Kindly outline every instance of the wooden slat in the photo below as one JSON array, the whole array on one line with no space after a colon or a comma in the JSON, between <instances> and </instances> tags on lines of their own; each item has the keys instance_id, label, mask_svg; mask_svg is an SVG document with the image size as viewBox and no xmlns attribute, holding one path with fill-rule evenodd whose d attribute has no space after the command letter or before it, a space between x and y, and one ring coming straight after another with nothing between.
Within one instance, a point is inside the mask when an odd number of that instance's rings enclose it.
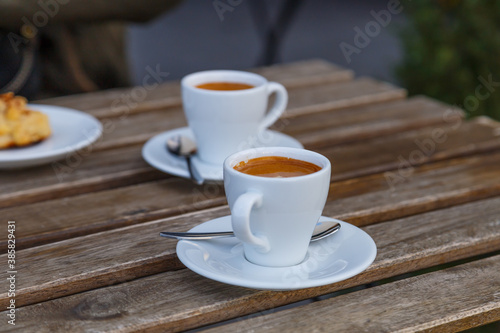
<instances>
[{"instance_id":1,"label":"wooden slat","mask_svg":"<svg viewBox=\"0 0 500 333\"><path fill-rule=\"evenodd\" d=\"M173 177L165 180L121 187L116 189L90 193L69 198L65 197L60 199L45 201L28 205L17 206L0 210L0 215L21 221L16 230L16 241L17 249L21 249L116 228L212 207L225 205L227 202L221 185L211 185L199 188L190 181ZM0 239L0 248L6 248L7 234L1 234Z\"/></svg>"},{"instance_id":2,"label":"wooden slat","mask_svg":"<svg viewBox=\"0 0 500 333\"><path fill-rule=\"evenodd\" d=\"M282 118L292 117L298 115L310 114L349 107L376 103L400 99L406 97L406 90L399 88L387 83L380 82L367 78L360 78L355 80L343 82L336 84L323 85L315 86L310 89L293 90L289 92L289 105Z\"/></svg>"},{"instance_id":3,"label":"wooden slat","mask_svg":"<svg viewBox=\"0 0 500 333\"><path fill-rule=\"evenodd\" d=\"M137 223L203 208L226 204L222 187L213 185L199 187L184 179L173 177L165 180L120 187L120 188L58 199L9 208L1 209L0 214L24 221L17 231L18 248L24 248ZM485 152L495 148L500 150L500 137L496 137L489 126L468 121L455 130L451 127L438 127L446 131L447 141L435 143L435 151L420 160L413 160L412 152L419 147L414 143L430 139L434 129L428 128L413 132L408 132L374 141L369 145L362 143L334 147L319 151L333 161L333 180L337 181L384 172L371 178L364 178L361 182L354 180L332 185L332 200L351 196L357 193L363 193L367 201L352 201L347 199L348 203L340 208L332 203L332 215L344 214L349 208L354 215L340 215L344 218L354 219L362 224L366 216L393 214L400 206L390 210L390 202L386 201L387 195L393 195L395 190L412 195L412 191L416 191L420 188L414 184L413 174L417 166L426 163ZM500 163L500 159L495 155L488 157L481 156L463 161L448 162L431 167L438 169L445 166L436 180L446 176L452 186L457 184L459 189L464 188L462 183L453 180L456 176L454 171L447 173L447 167L454 168L458 164L463 172L477 172L474 182L466 182L471 186L479 185L487 196L495 192L496 182L485 182L482 172L495 178L495 163ZM383 210L367 211L368 207L373 201L383 206ZM447 193L451 190L443 183L436 192ZM431 172L422 179L426 184L434 180ZM401 164L400 156L406 161L414 161L411 165ZM417 207L429 205L425 200L418 204L411 203ZM0 247L5 246L6 236L0 239ZM422 191L416 192L424 196L426 191L425 186ZM373 193L373 198L369 197L367 193ZM362 203L353 207L354 202ZM427 141L426 146L432 147Z\"/></svg>"},{"instance_id":4,"label":"wooden slat","mask_svg":"<svg viewBox=\"0 0 500 333\"><path fill-rule=\"evenodd\" d=\"M463 112L425 97L415 97L405 100L398 100L386 103L372 104L326 112L297 117L283 120L277 124L282 131L296 138L308 147L317 147L363 141L382 136L425 127L452 126L457 126L463 122Z\"/></svg>"},{"instance_id":5,"label":"wooden slat","mask_svg":"<svg viewBox=\"0 0 500 333\"><path fill-rule=\"evenodd\" d=\"M483 325L500 320L500 259L500 255L412 278L302 306L276 313L268 314L222 326L216 327L203 332L240 332L252 330L258 332L356 332L362 331L369 332L455 332Z\"/></svg>"},{"instance_id":6,"label":"wooden slat","mask_svg":"<svg viewBox=\"0 0 500 333\"><path fill-rule=\"evenodd\" d=\"M56 167L49 165L23 170L0 172L0 179L1 189L0 194L0 208L74 195L80 193L91 192L150 181L150 180L167 178L169 176L150 167L141 157L141 146L134 146L111 151L98 151L88 155L70 154L66 160L58 162Z\"/></svg>"},{"instance_id":7,"label":"wooden slat","mask_svg":"<svg viewBox=\"0 0 500 333\"><path fill-rule=\"evenodd\" d=\"M456 122L452 123L438 124L413 131L404 132L384 137L343 145L339 145L315 149L329 158L334 164L332 175L332 180L338 180L358 177L364 175L392 170L396 171L386 175L396 182L401 181L401 177L405 178L412 173L412 169L416 166L432 162L498 150L500 146L500 135L498 131L500 126L498 122L486 124L481 120L477 119L465 122L459 118L455 118Z\"/></svg>"},{"instance_id":8,"label":"wooden slat","mask_svg":"<svg viewBox=\"0 0 500 333\"><path fill-rule=\"evenodd\" d=\"M24 269L25 282L19 282L16 293L19 302L35 302L44 297L54 297L68 294L67 284L71 284L73 290L83 290L104 285L119 278L133 278L176 267L174 243L159 238L158 233L165 230L184 231L207 220L229 214L228 207L223 207L200 211L157 221L149 222L124 228L76 238L19 251L18 258L20 263L18 270ZM336 217L358 225L366 225L494 196L500 194L500 154L444 162L416 169L414 174L403 183L394 191L389 187L383 174L369 176L331 184L330 195L323 214L327 216ZM23 223L35 228L35 223L23 222L34 219L33 212L17 216L16 238L32 230L22 230ZM62 224L64 214L59 213L51 216ZM90 224L81 217L80 224ZM51 215L51 210L48 206L46 215ZM97 197L94 205L102 200ZM86 225L85 229L91 229L91 225ZM66 270L55 269L64 266ZM166 249L159 254L158 249ZM89 212L83 209L84 214Z\"/></svg>"},{"instance_id":9,"label":"wooden slat","mask_svg":"<svg viewBox=\"0 0 500 333\"><path fill-rule=\"evenodd\" d=\"M24 273L24 279L19 282L19 292L16 296L16 304L23 304L35 302L90 289L99 285L108 287L89 291L18 309L19 324L14 329L25 330L45 328L55 331L112 330L122 332L144 329L160 331L180 331L252 313L257 313L271 308L328 293L460 259L500 250L500 197L369 226L363 229L376 241L378 253L374 263L364 272L345 281L320 287L284 292L258 291L227 285L206 279L186 269L159 274L114 286L109 285L135 277L130 274L133 266L138 270L148 270L151 257L164 261L173 260L167 249L173 247L175 243L162 240L149 240L149 234L157 232L160 228L152 223L140 233L131 234L125 238L116 231L104 233L100 243L87 244L83 238L78 247L70 247L63 241L56 257L52 247L40 247L35 255L35 250L20 251L20 265L17 270ZM62 265L69 271L78 266L81 273L65 276L67 272L53 269ZM119 263L110 251L121 257L128 257L127 262ZM99 269L105 278L99 279L93 276ZM110 263L109 269L103 269L100 265L106 261ZM199 219L208 216L192 214L191 218ZM146 248L150 242L156 242L153 250ZM84 286L78 283L77 278L86 280ZM28 256L39 257L32 263ZM25 284L27 280L32 286L29 290ZM59 282L65 287L56 287Z\"/></svg>"},{"instance_id":10,"label":"wooden slat","mask_svg":"<svg viewBox=\"0 0 500 333\"><path fill-rule=\"evenodd\" d=\"M323 213L328 216L335 216L340 219L360 226L451 206L485 198L496 196L500 194L500 170L498 166L500 162L500 154L496 153L489 156L479 156L442 162L415 168L410 176L402 178L400 183L390 183L387 173L374 175L332 183L330 190L331 204L326 205Z\"/></svg>"},{"instance_id":11,"label":"wooden slat","mask_svg":"<svg viewBox=\"0 0 500 333\"><path fill-rule=\"evenodd\" d=\"M120 116L157 109L180 106L182 102L180 95L180 82L176 80L163 83L153 89L137 87L114 89L78 95L68 96L36 101L38 103L63 106L85 111L100 117ZM311 60L250 70L266 77L268 80L277 81L285 85L288 89L311 85L345 81L353 78L353 71L341 68L322 60ZM149 79L143 87L156 84L155 79ZM169 79L163 76L160 79ZM160 72L165 71L160 68Z\"/></svg>"}]
</instances>

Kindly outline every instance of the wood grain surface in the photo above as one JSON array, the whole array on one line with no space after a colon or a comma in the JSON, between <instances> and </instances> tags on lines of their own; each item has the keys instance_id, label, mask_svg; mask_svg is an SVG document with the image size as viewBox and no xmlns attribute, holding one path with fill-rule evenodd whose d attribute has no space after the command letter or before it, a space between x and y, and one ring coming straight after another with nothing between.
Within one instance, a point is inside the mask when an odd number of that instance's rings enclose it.
<instances>
[{"instance_id":1,"label":"wood grain surface","mask_svg":"<svg viewBox=\"0 0 500 333\"><path fill-rule=\"evenodd\" d=\"M279 121L280 129L287 134L295 137L309 148L317 148L323 145L342 144L366 140L400 132L426 127L452 126L456 127L463 122L463 112L427 98L419 97L414 97L406 100L397 100L388 102L338 109L333 111L294 117Z\"/></svg>"},{"instance_id":2,"label":"wood grain surface","mask_svg":"<svg viewBox=\"0 0 500 333\"><path fill-rule=\"evenodd\" d=\"M96 182L86 182L87 188L74 187L74 191L91 190L87 193L69 196L67 192L50 192L52 196L65 194L65 197L1 209L0 214L24 221L17 231L19 249L133 224L205 208L224 205L226 201L222 187L215 185L196 186L189 181L175 177L159 180L146 181L143 177L130 176L126 179L133 184L127 186L123 181L118 189L110 184L96 193L96 187L103 185L103 178L97 178ZM379 201L380 191L392 195L397 189L400 197L417 190L416 182L420 181L419 172L413 175L417 166L433 162L500 149L500 136L496 136L493 128L485 124L474 122L463 122L456 128L452 125L430 127L371 140L369 145L363 142L325 147L318 150L333 162L333 182L379 173L377 177L332 184L331 197L337 199L344 189L349 189L347 193L354 193L354 189L361 190L368 199L368 193L373 193L369 200L357 206L352 205L357 201L350 199L339 211L332 201L327 212L362 224L367 215L370 221L390 216L389 211L396 212L401 206L390 209L390 203L384 199ZM480 163L478 159L464 160L464 168L483 167L493 171L498 160L493 154ZM474 184L470 180L467 185L490 190L480 195L493 195L498 182L484 180L479 172ZM418 190L418 195L423 195L420 203L412 209L431 203L435 206L451 202L447 200L424 199L425 195ZM464 188L461 182L455 183L456 173L447 173L444 167L439 177ZM367 205L373 200L387 209L377 211L367 211ZM432 139L437 128L445 139L437 142ZM21 196L16 199L11 193L10 203L26 199ZM0 248L6 245L6 235L0 238ZM357 189L355 184L371 184ZM498 175L485 173L488 177L492 176L498 179ZM426 177L426 183L431 182L433 178ZM130 150L130 155L135 154L136 150ZM346 215L346 209L350 210L351 215ZM441 168L447 163L436 166ZM446 187L440 183L441 188Z\"/></svg>"},{"instance_id":3,"label":"wood grain surface","mask_svg":"<svg viewBox=\"0 0 500 333\"><path fill-rule=\"evenodd\" d=\"M287 111L271 128L297 138L306 148L321 152L333 162L329 196L322 215L338 218L360 227L375 240L378 250L375 262L364 272L347 280L319 287L292 291L260 291L228 285L207 279L185 268L177 258L174 241L159 237L159 231L185 231L201 223L230 213L221 184L194 185L191 181L162 173L149 166L141 157L141 148L149 138L164 131L185 126L179 81L165 81L166 75L156 84L39 101L46 104L65 106L85 111L99 118L105 129L102 137L92 146L50 165L0 173L0 217L16 221L16 326L0 323L0 331L43 332L130 332L134 331L175 332L221 323L210 331L345 331L452 332L500 320L499 275L500 227L500 123L485 117L465 120L463 111L422 96L407 98L404 89L368 78L354 78L353 72L320 60L311 60L253 70L286 86L290 96ZM7 262L7 233L0 234L0 261ZM6 307L10 298L5 287L0 292L0 306ZM335 297L329 294L353 287L359 290ZM431 268L434 272L412 277L412 272ZM457 260L467 261L445 270L443 264L457 264ZM238 322L224 322L245 315L252 315ZM9 274L3 269L0 279L6 280ZM288 304L288 310L275 309ZM397 277L396 283L385 279ZM324 242L335 242L334 236Z\"/></svg>"},{"instance_id":4,"label":"wood grain surface","mask_svg":"<svg viewBox=\"0 0 500 333\"><path fill-rule=\"evenodd\" d=\"M70 161L57 162L55 169L52 165L32 169L3 172L0 175L2 186L2 192L0 192L0 207L6 207L70 196L82 193L94 192L107 189L150 181L151 180L168 178L167 175L152 168L142 159L141 152L142 146L133 146L117 150L102 152L96 152L86 155L71 155Z\"/></svg>"},{"instance_id":5,"label":"wood grain surface","mask_svg":"<svg viewBox=\"0 0 500 333\"><path fill-rule=\"evenodd\" d=\"M97 92L48 99L33 102L38 103L68 107L86 111L99 117L114 116L147 111L154 109L167 108L181 105L179 80L171 81L167 75L161 82L149 82L141 86L130 88L120 88ZM289 89L314 85L351 80L354 76L352 71L334 65L322 60L307 60L292 63L260 68L251 71L264 76L269 80L279 82Z\"/></svg>"},{"instance_id":6,"label":"wood grain surface","mask_svg":"<svg viewBox=\"0 0 500 333\"><path fill-rule=\"evenodd\" d=\"M228 208L223 206L164 219L98 233L18 251L18 256L21 263L20 269L25 269L25 282L20 282L17 289L17 298L19 303L37 300L41 297L55 297L90 288L95 288L113 283L120 279L130 279L179 267L175 257L175 242L163 239L157 235L162 230L185 231L207 220L229 214ZM422 167L394 190L389 187L383 174L364 177L332 184L329 198L322 215L334 217L359 225L366 225L499 195L500 191L500 180L499 169L500 153L486 157L473 157L461 160L448 161ZM64 271L54 272L53 267L65 267ZM0 294L0 301L6 301L6 294ZM19 222L18 233L23 231ZM6 255L1 255L0 260L6 259ZM165 248L162 253L156 251L161 248ZM457 173L465 177L456 178ZM109 248L109 243L113 243L113 249ZM68 284L72 285L71 289L67 288Z\"/></svg>"},{"instance_id":7,"label":"wood grain surface","mask_svg":"<svg viewBox=\"0 0 500 333\"><path fill-rule=\"evenodd\" d=\"M105 188L107 181L133 182L136 178L141 183L140 173L157 180L159 174L151 175L146 171L153 171L143 160L141 156L142 145L151 135L151 127L159 123L161 128L168 128L166 124L168 117L161 118L158 111L135 116L146 119L136 119L125 124L106 136L88 151L78 154L70 154L63 160L51 165L36 168L36 175L32 169L5 172L0 174L0 181L3 185L0 194L0 207L36 200L36 192L40 198L44 192L48 198L53 198L59 193L67 194L62 191L70 191L73 187L80 186L80 192L85 192L85 183L89 184L90 190L96 190L96 185ZM309 148L319 140L316 131L321 131L327 138L323 144L336 144L360 141L390 133L395 133L432 124L439 126L451 125L461 122L461 113L453 113L451 117L446 117L447 108L428 100L409 100L406 108L404 103L382 103L378 105L359 108L350 108L323 113L320 117L301 116L282 121L275 126L275 130L279 130L297 138ZM134 137L134 133L146 133L147 137L143 134L132 144L122 145L124 141ZM125 171L131 176L113 180L113 173L117 174L116 178L120 178L120 171ZM414 112L425 109L418 118ZM171 128L186 125L174 123ZM16 197L25 196L16 202Z\"/></svg>"},{"instance_id":8,"label":"wood grain surface","mask_svg":"<svg viewBox=\"0 0 500 333\"><path fill-rule=\"evenodd\" d=\"M366 271L350 279L321 287L282 292L259 291L227 285L207 279L185 269L158 274L112 286L110 285L129 279L126 271L107 281L105 287L18 309L19 323L15 328L19 330L29 330L43 323L43 327L55 331L111 330L126 332L142 329L154 329L158 331L180 331L252 313L256 313L279 306L386 278L480 254L500 250L500 198L494 198L378 224L362 228L374 239L378 249L377 259ZM51 271L46 263L50 256L49 251L39 251L37 264L32 262L30 270L37 271L39 276L29 278L38 280L38 286L45 286L45 295L41 295L38 287L32 286L30 299L46 300L63 292L68 294L91 289L96 279L90 279L92 273L83 269L83 265L91 265L90 258L88 264L78 253L85 253L83 241L78 249L71 250L74 260L59 258L50 259L64 261L66 267L79 266L82 270L81 275L88 278L87 286L81 286L73 281L65 281L66 291L54 290L43 275L60 276L59 272ZM142 248L146 243L145 238L140 246L128 245L130 238L114 244L113 253L139 257L148 251ZM103 239L102 245L93 244L92 263L111 261L110 248ZM158 243L154 254L164 261L171 259ZM173 247L176 242L163 241L163 249ZM147 269L147 262L136 262L137 269ZM20 294L17 298L21 304L26 298ZM134 259L130 257L126 265L130 268ZM115 263L113 270L126 264ZM353 303L358 307L363 308L361 303ZM491 271L483 267L486 275ZM334 236L329 240L334 243ZM19 267L19 271L27 269Z\"/></svg>"},{"instance_id":9,"label":"wood grain surface","mask_svg":"<svg viewBox=\"0 0 500 333\"><path fill-rule=\"evenodd\" d=\"M103 136L94 144L78 152L70 153L62 160L36 169L36 178L33 177L33 168L25 170L2 172L0 179L2 186L0 194L0 207L39 201L89 191L101 190L107 187L114 187L119 183L127 185L160 178L158 173L150 173L140 155L140 148L136 146L136 152L125 159L116 148L125 148L130 149L132 145L141 145L152 136L166 130L181 127L186 125L183 113L180 108L165 110L154 110L139 114L116 115L102 120L104 128ZM404 98L404 91L372 80L354 80L346 86L341 83L321 85L321 90L317 91L312 87L296 89L290 98L290 118L315 112L333 112L339 108L364 104L373 98L374 103ZM110 170L119 170L124 169L125 173L109 174ZM275 126L282 126L287 123L285 118ZM131 169L130 165L131 160L135 164ZM135 179L135 171L139 175ZM99 154L103 150L107 152ZM99 173L105 170L105 174ZM349 93L343 91L348 89ZM312 105L312 109L307 108Z\"/></svg>"},{"instance_id":10,"label":"wood grain surface","mask_svg":"<svg viewBox=\"0 0 500 333\"><path fill-rule=\"evenodd\" d=\"M203 332L241 332L251 330L262 332L281 332L285 331L306 332L412 332L455 332L490 323L500 319L500 255L427 274L356 292L284 311L261 316L227 325L216 327Z\"/></svg>"}]
</instances>

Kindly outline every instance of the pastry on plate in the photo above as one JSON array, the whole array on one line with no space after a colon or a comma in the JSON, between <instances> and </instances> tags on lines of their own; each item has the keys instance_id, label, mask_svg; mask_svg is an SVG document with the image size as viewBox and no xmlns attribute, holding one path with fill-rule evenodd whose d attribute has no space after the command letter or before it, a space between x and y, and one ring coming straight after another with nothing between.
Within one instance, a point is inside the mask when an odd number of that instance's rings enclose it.
<instances>
[{"instance_id":1,"label":"pastry on plate","mask_svg":"<svg viewBox=\"0 0 500 333\"><path fill-rule=\"evenodd\" d=\"M21 96L16 96L12 93L0 94L0 149L24 146L39 142L50 136L51 132L48 116L38 111L31 110L27 109L27 100Z\"/></svg>"}]
</instances>

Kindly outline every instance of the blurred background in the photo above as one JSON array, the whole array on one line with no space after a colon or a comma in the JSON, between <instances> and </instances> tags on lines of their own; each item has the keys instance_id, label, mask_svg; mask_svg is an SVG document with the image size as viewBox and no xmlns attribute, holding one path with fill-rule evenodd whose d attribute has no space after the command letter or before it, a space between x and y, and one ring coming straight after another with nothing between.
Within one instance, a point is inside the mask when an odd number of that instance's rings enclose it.
<instances>
[{"instance_id":1,"label":"blurred background","mask_svg":"<svg viewBox=\"0 0 500 333\"><path fill-rule=\"evenodd\" d=\"M354 1L326 0L145 0L141 2L132 0L98 1L24 0L21 7L18 2L0 0L0 92L13 91L33 99L141 84L152 69L161 69L162 79L176 80L189 73L207 69L243 69L314 58L321 58L354 71L357 76L368 76L404 87L410 95L423 94L462 108L470 118L484 114L500 120L500 37L500 1L474 0L358 0Z\"/></svg>"},{"instance_id":2,"label":"blurred background","mask_svg":"<svg viewBox=\"0 0 500 333\"><path fill-rule=\"evenodd\" d=\"M206 1L186 0L178 7L147 24L131 24L128 30L128 55L134 83L140 84L148 66L160 65L161 69L170 73L169 79L178 79L190 72L215 68L240 69L312 58L320 58L353 70L357 76L369 76L405 87L412 94L423 94L463 108L469 117L484 115L500 119L500 95L497 91L500 87L500 37L500 2L467 0L431 0L409 1L381 0L333 1L320 0L298 1L291 0L253 1L236 0Z\"/></svg>"},{"instance_id":3,"label":"blurred background","mask_svg":"<svg viewBox=\"0 0 500 333\"><path fill-rule=\"evenodd\" d=\"M381 30L360 53L350 56L352 62L348 63L339 46L343 42L354 45L355 27L365 28L366 23L374 19L370 11L387 10L388 0L329 1L325 0L294 1L282 0L265 1L259 0L245 1L232 1L238 5L232 6L225 0L220 2L228 5L231 9L223 7L218 12L213 1L186 0L175 9L166 13L149 24L132 24L128 30L130 63L135 83L140 84L143 77L147 74L145 67L160 64L162 69L169 72L171 79L178 79L190 72L208 69L243 69L267 64L263 60L266 49L267 33L280 25L280 17L284 12L288 19L279 38L272 63L283 63L306 59L317 58L325 59L343 67L352 68L358 76L370 76L390 82L398 82L393 72L394 68L401 59L401 44L396 33L406 20L402 12L393 16L390 24ZM285 12L287 6L297 6L294 11Z\"/></svg>"}]
</instances>

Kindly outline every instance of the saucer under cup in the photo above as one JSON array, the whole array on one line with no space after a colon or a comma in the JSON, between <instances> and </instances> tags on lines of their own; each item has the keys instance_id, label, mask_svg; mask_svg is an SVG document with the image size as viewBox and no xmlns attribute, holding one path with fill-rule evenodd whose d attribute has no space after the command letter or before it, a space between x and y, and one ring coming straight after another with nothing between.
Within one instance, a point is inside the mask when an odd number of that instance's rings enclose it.
<instances>
[{"instance_id":1,"label":"saucer under cup","mask_svg":"<svg viewBox=\"0 0 500 333\"><path fill-rule=\"evenodd\" d=\"M191 270L203 276L223 283L250 288L270 290L291 290L322 286L338 282L359 274L372 264L377 254L376 244L368 234L359 228L348 223L327 217L321 217L319 223L326 222L337 222L341 224L341 229L333 235L310 244L306 257L300 264L289 267L267 267L254 264L245 259L241 242L235 237L209 240L182 240L178 242L176 252L181 262ZM225 216L200 224L189 231L193 232L227 231L231 229L231 216Z\"/></svg>"}]
</instances>

